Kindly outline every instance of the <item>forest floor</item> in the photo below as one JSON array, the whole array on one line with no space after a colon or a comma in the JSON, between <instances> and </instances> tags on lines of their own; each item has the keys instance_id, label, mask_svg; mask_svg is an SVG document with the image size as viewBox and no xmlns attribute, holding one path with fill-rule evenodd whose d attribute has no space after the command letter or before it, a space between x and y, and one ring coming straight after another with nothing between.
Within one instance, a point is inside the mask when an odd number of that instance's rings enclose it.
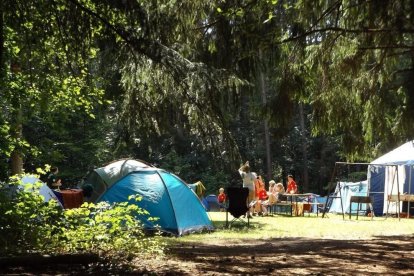
<instances>
[{"instance_id":1,"label":"forest floor","mask_svg":"<svg viewBox=\"0 0 414 276\"><path fill-rule=\"evenodd\" d=\"M373 220L361 216L359 220L343 218L339 216L330 215L328 219L322 219L314 216L296 217L285 216L263 217L255 217L251 222L250 227L225 228L225 217L223 213L210 213L216 229L214 232L188 235L180 238L166 237L167 249L164 255L133 259L128 263L129 269L108 264L70 256L63 262L35 262L31 264L0 266L0 275L288 275L414 275L414 219L405 220L377 218Z\"/></svg>"},{"instance_id":2,"label":"forest floor","mask_svg":"<svg viewBox=\"0 0 414 276\"><path fill-rule=\"evenodd\" d=\"M172 274L191 275L267 275L271 274L284 275L365 275L369 274L396 275L414 275L414 236L389 236L366 240L344 240L322 239L296 238L262 240L250 239L231 244L210 242L182 244L172 247L167 257L149 260L139 260L135 262L135 273L166 275Z\"/></svg>"},{"instance_id":3,"label":"forest floor","mask_svg":"<svg viewBox=\"0 0 414 276\"><path fill-rule=\"evenodd\" d=\"M195 243L178 243L169 249L166 255L152 258L138 259L131 262L132 270L126 271L111 268L104 265L89 264L91 265L68 264L25 267L10 267L6 270L0 268L0 275L288 275L374 275L414 275L414 236L389 236L365 240L343 240L299 238L273 239L267 240L257 239L243 240L233 243L225 243L210 241Z\"/></svg>"}]
</instances>

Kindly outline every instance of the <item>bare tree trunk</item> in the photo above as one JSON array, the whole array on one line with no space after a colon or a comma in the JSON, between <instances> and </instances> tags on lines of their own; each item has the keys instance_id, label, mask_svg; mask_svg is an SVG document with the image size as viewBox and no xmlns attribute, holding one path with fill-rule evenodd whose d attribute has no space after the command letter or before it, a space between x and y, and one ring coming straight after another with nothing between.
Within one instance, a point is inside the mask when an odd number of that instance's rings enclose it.
<instances>
[{"instance_id":1,"label":"bare tree trunk","mask_svg":"<svg viewBox=\"0 0 414 276\"><path fill-rule=\"evenodd\" d=\"M304 113L303 106L300 102L299 106L299 110L300 122L302 142L303 162L303 173L302 171L303 177L303 192L307 192L308 190L309 184L308 163L308 156L306 138L306 131Z\"/></svg>"},{"instance_id":2,"label":"bare tree trunk","mask_svg":"<svg viewBox=\"0 0 414 276\"><path fill-rule=\"evenodd\" d=\"M12 151L11 156L11 171L12 175L19 174L23 173L23 162L22 153L19 145L18 144L22 139L23 138L22 127L22 112L21 107L18 107L16 113L15 111L14 121L11 125L11 135L14 141L15 145L15 149Z\"/></svg>"},{"instance_id":3,"label":"bare tree trunk","mask_svg":"<svg viewBox=\"0 0 414 276\"><path fill-rule=\"evenodd\" d=\"M266 160L266 176L268 180L272 179L272 169L271 152L270 139L269 128L267 118L265 118L264 121L264 132ZM263 106L266 106L267 102L267 93L265 77L264 70L263 66L261 67L260 68L260 84L261 88L262 102ZM259 51L259 57L261 63L262 61L262 53L263 52Z\"/></svg>"}]
</instances>

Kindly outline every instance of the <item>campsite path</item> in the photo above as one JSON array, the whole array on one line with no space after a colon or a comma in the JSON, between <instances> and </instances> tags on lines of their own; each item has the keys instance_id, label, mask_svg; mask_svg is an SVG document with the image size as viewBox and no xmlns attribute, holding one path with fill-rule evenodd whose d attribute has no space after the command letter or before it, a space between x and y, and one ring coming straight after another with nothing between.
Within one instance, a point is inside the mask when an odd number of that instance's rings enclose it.
<instances>
[{"instance_id":1,"label":"campsite path","mask_svg":"<svg viewBox=\"0 0 414 276\"><path fill-rule=\"evenodd\" d=\"M341 240L292 238L286 239L256 240L245 240L230 244L222 244L209 242L194 244L179 244L171 248L167 257L149 260L140 260L135 262L135 273L144 273L160 275L180 274L185 275L217 275L244 274L263 275L276 274L280 275L295 274L326 275L364 275L368 274L397 275L414 275L414 236L391 236L367 240Z\"/></svg>"}]
</instances>

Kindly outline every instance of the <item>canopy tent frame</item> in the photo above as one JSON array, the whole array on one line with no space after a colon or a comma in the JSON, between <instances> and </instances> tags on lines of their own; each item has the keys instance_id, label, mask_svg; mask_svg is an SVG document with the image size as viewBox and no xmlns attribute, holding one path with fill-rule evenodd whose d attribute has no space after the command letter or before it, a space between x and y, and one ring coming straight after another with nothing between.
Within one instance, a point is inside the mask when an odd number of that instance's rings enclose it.
<instances>
[{"instance_id":1,"label":"canopy tent frame","mask_svg":"<svg viewBox=\"0 0 414 276\"><path fill-rule=\"evenodd\" d=\"M394 179L392 183L390 194L387 194L387 196L392 195L393 188L395 181L394 182L396 175L397 177L397 216L400 221L400 202L401 204L399 186L400 186L398 174L398 164L380 164L360 162L335 162L333 173L331 179L331 183L333 183L337 173L337 169L338 165L365 165L369 166L392 167L396 167L396 174L394 174ZM331 197L329 193L327 199L323 212L322 217L323 219L328 211L329 212L330 205L328 204L330 199L331 201L335 198L338 198L338 196L333 196ZM341 182L337 180L337 185L339 185L339 195L343 220L345 220L345 214L343 206L342 196L341 189ZM367 190L368 195L375 193L376 194L385 194L385 188L383 192L371 192L371 188L368 184L368 192ZM388 199L387 206L387 210L385 220L388 216L390 202ZM410 172L410 177L409 181L411 186L411 169ZM408 201L408 211L410 206Z\"/></svg>"}]
</instances>

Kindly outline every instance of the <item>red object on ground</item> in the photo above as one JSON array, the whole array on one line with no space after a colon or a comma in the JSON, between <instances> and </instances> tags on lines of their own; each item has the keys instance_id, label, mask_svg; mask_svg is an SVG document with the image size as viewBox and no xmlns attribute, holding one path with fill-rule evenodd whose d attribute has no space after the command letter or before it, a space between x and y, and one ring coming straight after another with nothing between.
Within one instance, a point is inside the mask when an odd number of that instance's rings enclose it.
<instances>
[{"instance_id":1,"label":"red object on ground","mask_svg":"<svg viewBox=\"0 0 414 276\"><path fill-rule=\"evenodd\" d=\"M65 209L69 209L76 208L80 207L83 203L84 202L83 197L83 191L80 189L72 189L70 190L61 190L60 192L62 196L63 200L63 204Z\"/></svg>"}]
</instances>

